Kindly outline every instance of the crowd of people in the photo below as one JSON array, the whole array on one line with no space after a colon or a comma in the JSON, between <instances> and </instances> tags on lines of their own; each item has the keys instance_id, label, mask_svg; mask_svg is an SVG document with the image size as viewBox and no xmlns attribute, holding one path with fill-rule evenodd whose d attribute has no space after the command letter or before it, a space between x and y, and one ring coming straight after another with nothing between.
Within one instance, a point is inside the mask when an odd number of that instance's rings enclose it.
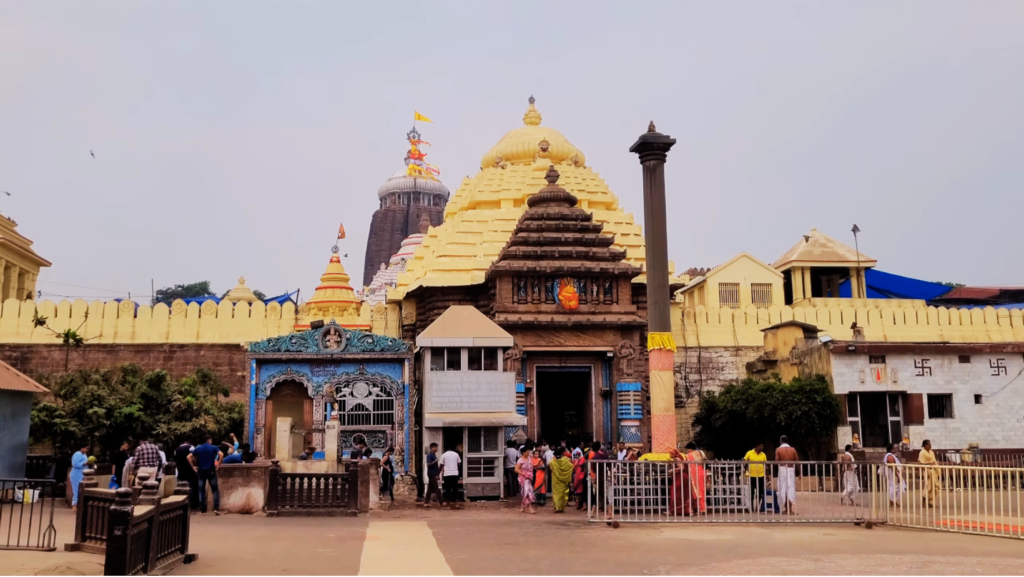
<instances>
[{"instance_id":1,"label":"crowd of people","mask_svg":"<svg viewBox=\"0 0 1024 577\"><path fill-rule=\"evenodd\" d=\"M189 483L191 510L206 514L208 507L206 496L206 487L209 483L213 498L213 513L219 516L219 490L216 473L221 464L253 463L257 456L250 448L249 443L240 443L232 432L230 439L215 445L210 435L206 436L204 443L194 447L188 439L180 444L172 454L177 479ZM163 445L146 438L133 447L129 441L124 441L119 448L110 454L110 461L113 466L110 488L133 487L141 485L143 472L149 480L162 480L168 461L167 454ZM84 446L72 456L69 478L72 488L72 508L77 509L79 486L84 478L84 470L95 465L95 456L88 456L89 446Z\"/></svg>"}]
</instances>

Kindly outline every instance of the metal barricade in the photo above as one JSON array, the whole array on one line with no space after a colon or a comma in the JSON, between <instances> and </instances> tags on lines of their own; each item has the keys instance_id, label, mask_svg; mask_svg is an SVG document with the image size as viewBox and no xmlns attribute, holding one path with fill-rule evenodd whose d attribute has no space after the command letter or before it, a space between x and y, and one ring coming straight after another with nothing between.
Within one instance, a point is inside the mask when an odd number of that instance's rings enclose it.
<instances>
[{"instance_id":1,"label":"metal barricade","mask_svg":"<svg viewBox=\"0 0 1024 577\"><path fill-rule=\"evenodd\" d=\"M56 531L53 523L54 503L53 488L55 484L52 479L0 479L0 550L31 550L52 551L56 550Z\"/></svg>"},{"instance_id":2,"label":"metal barricade","mask_svg":"<svg viewBox=\"0 0 1024 577\"><path fill-rule=\"evenodd\" d=\"M592 522L775 523L869 522L880 523L886 520L885 495L882 489L883 478L877 473L882 465L873 463L705 461L700 463L685 461L593 461L588 464L588 520Z\"/></svg>"},{"instance_id":3,"label":"metal barricade","mask_svg":"<svg viewBox=\"0 0 1024 577\"><path fill-rule=\"evenodd\" d=\"M1024 517L1021 512L1024 496L1024 469L970 466L938 466L914 464L890 465L884 468L888 513L888 522L897 526L943 531L1018 538L1024 538Z\"/></svg>"}]
</instances>

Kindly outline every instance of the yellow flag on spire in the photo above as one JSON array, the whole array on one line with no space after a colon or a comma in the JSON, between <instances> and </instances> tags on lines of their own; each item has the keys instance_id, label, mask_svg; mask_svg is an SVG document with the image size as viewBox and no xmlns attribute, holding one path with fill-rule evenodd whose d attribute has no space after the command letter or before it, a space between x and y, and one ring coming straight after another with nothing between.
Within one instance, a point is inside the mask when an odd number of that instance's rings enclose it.
<instances>
[{"instance_id":1,"label":"yellow flag on spire","mask_svg":"<svg viewBox=\"0 0 1024 577\"><path fill-rule=\"evenodd\" d=\"M416 111L414 111L414 121L432 122L432 120L423 115Z\"/></svg>"}]
</instances>

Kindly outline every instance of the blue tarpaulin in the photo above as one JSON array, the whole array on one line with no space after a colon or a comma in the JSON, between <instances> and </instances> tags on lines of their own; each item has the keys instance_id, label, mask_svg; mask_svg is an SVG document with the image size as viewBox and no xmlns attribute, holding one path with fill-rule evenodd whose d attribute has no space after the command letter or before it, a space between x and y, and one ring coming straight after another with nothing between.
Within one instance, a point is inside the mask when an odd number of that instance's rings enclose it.
<instances>
[{"instance_id":1,"label":"blue tarpaulin","mask_svg":"<svg viewBox=\"0 0 1024 577\"><path fill-rule=\"evenodd\" d=\"M263 301L266 305L274 302L282 304L290 300L294 302L294 297L297 293L297 291L289 293L267 298ZM194 302L200 304L208 300L212 301L219 304L222 299L220 297L212 296L207 296L205 297L197 297L182 299L186 305L190 304Z\"/></svg>"},{"instance_id":2,"label":"blue tarpaulin","mask_svg":"<svg viewBox=\"0 0 1024 577\"><path fill-rule=\"evenodd\" d=\"M867 287L867 298L890 299L911 299L930 300L938 297L952 290L952 288L938 283L920 280L901 276L868 268L865 272L865 279ZM848 279L840 284L840 298L851 298L851 287L850 280Z\"/></svg>"}]
</instances>

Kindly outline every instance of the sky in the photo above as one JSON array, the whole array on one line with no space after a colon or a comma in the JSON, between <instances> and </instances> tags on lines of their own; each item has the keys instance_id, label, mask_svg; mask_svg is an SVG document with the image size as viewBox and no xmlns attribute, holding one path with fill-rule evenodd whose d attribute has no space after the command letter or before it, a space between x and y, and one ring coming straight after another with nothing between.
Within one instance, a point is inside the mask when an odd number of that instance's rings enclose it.
<instances>
[{"instance_id":1,"label":"sky","mask_svg":"<svg viewBox=\"0 0 1024 577\"><path fill-rule=\"evenodd\" d=\"M502 134L521 125L529 96L534 94L545 125L558 129L577 146L641 225L643 220L641 166L628 149L651 120L677 140L666 166L670 256L679 268L716 266L743 250L771 263L813 227L850 244L852 224L860 226L860 248L885 271L917 278L981 285L1023 285L1024 275L1007 264L1024 246L1017 219L1024 218L1024 1L699 2L302 2L49 2L6 0L0 4L0 185L0 213L12 218L53 266L39 275L44 298L148 298L151 288L209 279L220 294L242 277L269 296L300 288L310 296L327 263L339 223L345 223L344 264L357 285L378 186L402 166L414 109L435 120L420 130L432 144L428 157L452 192Z\"/></svg>"}]
</instances>

